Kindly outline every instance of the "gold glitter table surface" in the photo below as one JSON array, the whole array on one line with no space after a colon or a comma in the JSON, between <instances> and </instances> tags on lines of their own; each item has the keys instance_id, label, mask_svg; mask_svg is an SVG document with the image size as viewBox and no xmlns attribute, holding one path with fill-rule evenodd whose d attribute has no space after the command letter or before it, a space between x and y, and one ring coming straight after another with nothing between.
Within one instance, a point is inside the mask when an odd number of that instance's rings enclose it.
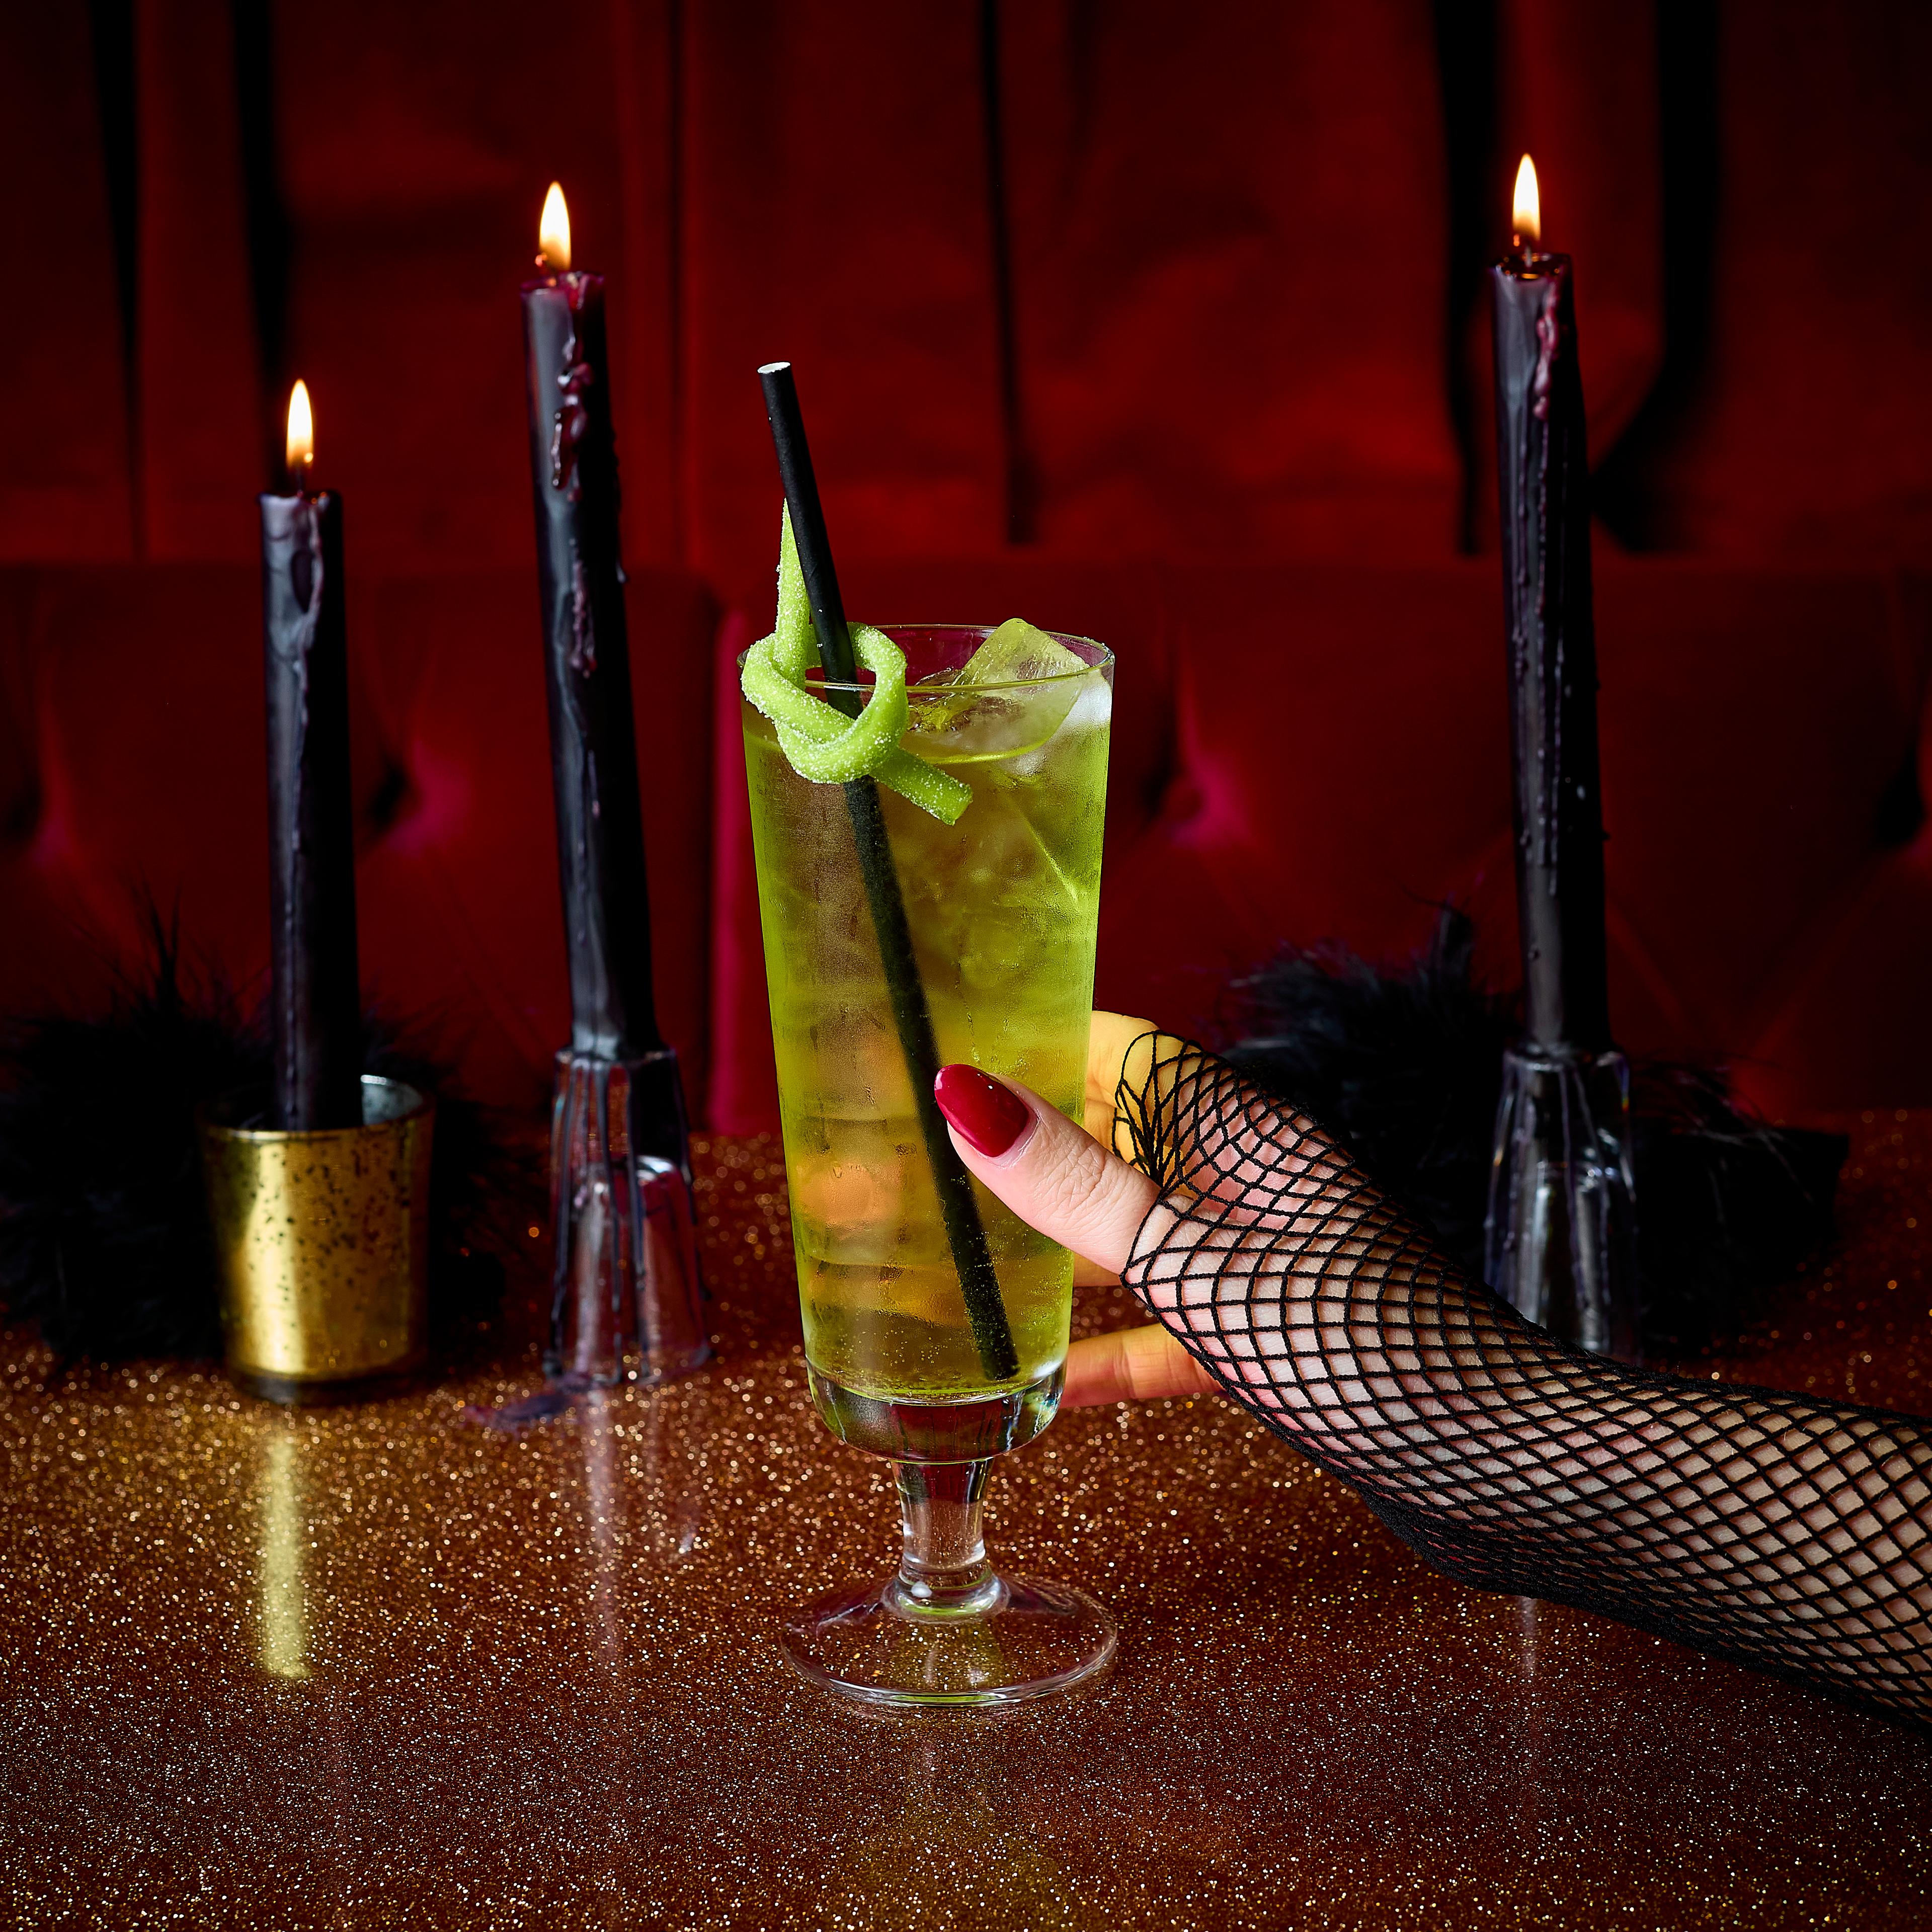
<instances>
[{"instance_id":1,"label":"gold glitter table surface","mask_svg":"<svg viewBox=\"0 0 1932 1932\"><path fill-rule=\"evenodd\" d=\"M869 1719L838 1708L788 1677L771 1640L776 1607L887 1564L894 1530L885 1468L834 1444L808 1408L796 1332L780 1169L770 1143L712 1141L701 1149L701 1190L720 1354L714 1367L658 1394L624 1393L516 1436L478 1428L462 1410L528 1392L536 1369L527 1319L433 1390L344 1411L286 1414L237 1395L215 1374L147 1366L48 1386L46 1356L14 1340L1 1364L0 1914L16 1924L556 1927L1922 1927L1932 1923L1932 1744L1877 1721L1581 1613L1476 1594L1424 1570L1344 1490L1218 1399L1069 1415L995 1474L990 1518L999 1557L1094 1587L1120 1616L1120 1665L1102 1686L1002 1718ZM1732 1353L1690 1369L1905 1407L1932 1406L1926 1198L1932 1115L1854 1121L1838 1251ZM1089 1328L1129 1318L1117 1294L1082 1306Z\"/></svg>"}]
</instances>

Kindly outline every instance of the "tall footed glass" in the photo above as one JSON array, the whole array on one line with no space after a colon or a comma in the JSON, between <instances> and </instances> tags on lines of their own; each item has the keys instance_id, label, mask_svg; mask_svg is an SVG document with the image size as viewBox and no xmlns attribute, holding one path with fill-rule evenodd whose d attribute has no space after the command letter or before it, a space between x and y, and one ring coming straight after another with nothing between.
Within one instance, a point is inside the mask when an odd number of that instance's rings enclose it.
<instances>
[{"instance_id":1,"label":"tall footed glass","mask_svg":"<svg viewBox=\"0 0 1932 1932\"><path fill-rule=\"evenodd\" d=\"M953 1166L929 1090L938 1065L961 1061L1022 1082L1081 1118L1094 956L1114 662L1104 646L1066 635L1017 656L984 627L890 626L908 662L910 728L901 743L971 788L972 801L951 826L880 786L812 784L792 770L767 719L745 707L746 754L806 1351L815 1406L836 1437L897 1464L904 1547L895 1575L812 1603L787 1618L781 1640L789 1660L810 1680L874 1706L1001 1705L1063 1688L1104 1667L1114 1654L1115 1628L1105 1609L1073 1587L998 1574L984 1552L980 1508L990 1458L1030 1441L1050 1424L1058 1405L1071 1313L1072 1260ZM927 1044L881 960L880 884L861 866L860 846L882 828L930 1030Z\"/></svg>"}]
</instances>

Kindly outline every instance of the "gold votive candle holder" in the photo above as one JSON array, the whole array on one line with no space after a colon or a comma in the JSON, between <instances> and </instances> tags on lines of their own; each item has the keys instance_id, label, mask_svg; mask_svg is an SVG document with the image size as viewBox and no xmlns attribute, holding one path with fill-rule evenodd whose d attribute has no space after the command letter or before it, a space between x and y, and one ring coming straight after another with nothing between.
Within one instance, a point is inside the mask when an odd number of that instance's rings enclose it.
<instances>
[{"instance_id":1,"label":"gold votive candle holder","mask_svg":"<svg viewBox=\"0 0 1932 1932\"><path fill-rule=\"evenodd\" d=\"M364 1075L361 1126L315 1131L280 1131L260 1125L264 1102L260 1093L232 1094L209 1104L201 1114L201 1146L220 1283L227 1372L244 1390L284 1404L335 1401L370 1392L419 1368L427 1355L427 1285L434 1102L406 1083Z\"/></svg>"}]
</instances>

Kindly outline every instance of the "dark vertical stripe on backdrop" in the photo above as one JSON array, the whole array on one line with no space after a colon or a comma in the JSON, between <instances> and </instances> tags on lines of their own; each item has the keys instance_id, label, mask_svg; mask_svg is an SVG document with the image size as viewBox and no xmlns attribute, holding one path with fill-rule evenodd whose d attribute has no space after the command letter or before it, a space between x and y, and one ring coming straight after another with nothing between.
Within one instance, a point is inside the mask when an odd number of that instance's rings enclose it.
<instances>
[{"instance_id":1,"label":"dark vertical stripe on backdrop","mask_svg":"<svg viewBox=\"0 0 1932 1932\"><path fill-rule=\"evenodd\" d=\"M265 487L278 491L282 486L284 430L281 407L291 377L286 363L290 241L289 226L278 170L272 25L268 0L230 0L247 244L265 418L262 430Z\"/></svg>"},{"instance_id":2,"label":"dark vertical stripe on backdrop","mask_svg":"<svg viewBox=\"0 0 1932 1932\"><path fill-rule=\"evenodd\" d=\"M1488 262L1496 254L1494 210L1490 206L1496 134L1496 20L1493 0L1435 0L1434 20L1444 131L1448 244L1443 348L1444 379L1451 422L1461 460L1462 491L1458 523L1459 548L1474 552L1480 524L1474 494L1490 467L1478 458L1478 440L1494 433L1473 385L1464 340Z\"/></svg>"},{"instance_id":3,"label":"dark vertical stripe on backdrop","mask_svg":"<svg viewBox=\"0 0 1932 1932\"><path fill-rule=\"evenodd\" d=\"M1712 268L1720 214L1720 178L1717 0L1670 0L1656 9L1662 215L1664 350L1658 378L1625 432L1595 465L1592 493L1594 512L1625 546L1638 550L1676 548L1672 532L1663 527L1648 487L1652 471L1703 380L1708 358L1712 296Z\"/></svg>"},{"instance_id":4,"label":"dark vertical stripe on backdrop","mask_svg":"<svg viewBox=\"0 0 1932 1932\"><path fill-rule=\"evenodd\" d=\"M1012 247L1005 163L999 0L980 0L979 38L981 94L987 165L988 232L992 250L999 384L1005 458L1006 533L1007 542L1019 545L1034 541L1037 528L1034 474L1025 442L1021 395Z\"/></svg>"},{"instance_id":5,"label":"dark vertical stripe on backdrop","mask_svg":"<svg viewBox=\"0 0 1932 1932\"><path fill-rule=\"evenodd\" d=\"M672 444L669 469L673 556L681 567L689 565L691 550L685 479L689 427L687 401L686 288L684 265L686 172L686 28L682 0L670 0L667 8L667 90L668 113L668 304L670 428Z\"/></svg>"},{"instance_id":6,"label":"dark vertical stripe on backdrop","mask_svg":"<svg viewBox=\"0 0 1932 1932\"><path fill-rule=\"evenodd\" d=\"M137 345L139 216L140 213L134 0L90 0L89 13L93 58L119 314L126 417L124 427L134 555L139 560L146 554L146 518L142 500Z\"/></svg>"}]
</instances>

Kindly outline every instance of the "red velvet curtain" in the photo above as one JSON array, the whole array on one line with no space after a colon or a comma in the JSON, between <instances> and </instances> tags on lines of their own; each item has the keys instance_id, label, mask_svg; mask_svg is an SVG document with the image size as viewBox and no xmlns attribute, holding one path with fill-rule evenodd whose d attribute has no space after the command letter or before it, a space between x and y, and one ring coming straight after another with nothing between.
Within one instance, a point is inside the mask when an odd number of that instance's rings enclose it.
<instances>
[{"instance_id":1,"label":"red velvet curtain","mask_svg":"<svg viewBox=\"0 0 1932 1932\"><path fill-rule=\"evenodd\" d=\"M1524 146L1539 158L1550 241L1575 252L1592 419L1610 532L1636 548L1922 560L1932 535L1932 347L1920 214L1932 189L1932 137L1920 94L1932 54L1932 14L1897 0L1856 0L1822 14L1790 0L1635 6L1616 0L1503 0L1468 9L1402 0L1184 9L1160 0L954 0L912 8L875 0L592 0L572 9L479 0L300 7L268 0L98 0L90 8L13 8L0 33L0 141L32 212L16 298L0 316L0 557L242 557L287 379L310 380L326 474L353 496L360 568L412 574L521 556L526 540L514 293L549 178L570 194L581 260L610 272L630 551L639 561L689 562L735 591L767 573L776 506L751 368L776 353L797 361L834 517L852 554L983 556L1017 543L1064 554L1204 559L1445 556L1485 524L1486 393L1477 273L1502 238L1508 176Z\"/></svg>"},{"instance_id":2,"label":"red velvet curtain","mask_svg":"<svg viewBox=\"0 0 1932 1932\"><path fill-rule=\"evenodd\" d=\"M95 64L86 11L74 6L0 10L0 166L13 188L15 293L0 310L0 559L62 560L127 558L136 548L130 487L131 426L123 358L122 277L118 274Z\"/></svg>"},{"instance_id":3,"label":"red velvet curtain","mask_svg":"<svg viewBox=\"0 0 1932 1932\"><path fill-rule=\"evenodd\" d=\"M1883 561L1932 556L1932 264L1925 244L1932 190L1932 125L1926 77L1932 73L1932 8L1864 3L1822 11L1798 0L1756 0L1721 9L1714 62L1720 133L1705 342L1682 410L1666 424L1652 475L1653 535L1659 544L1753 558L1821 555Z\"/></svg>"}]
</instances>

